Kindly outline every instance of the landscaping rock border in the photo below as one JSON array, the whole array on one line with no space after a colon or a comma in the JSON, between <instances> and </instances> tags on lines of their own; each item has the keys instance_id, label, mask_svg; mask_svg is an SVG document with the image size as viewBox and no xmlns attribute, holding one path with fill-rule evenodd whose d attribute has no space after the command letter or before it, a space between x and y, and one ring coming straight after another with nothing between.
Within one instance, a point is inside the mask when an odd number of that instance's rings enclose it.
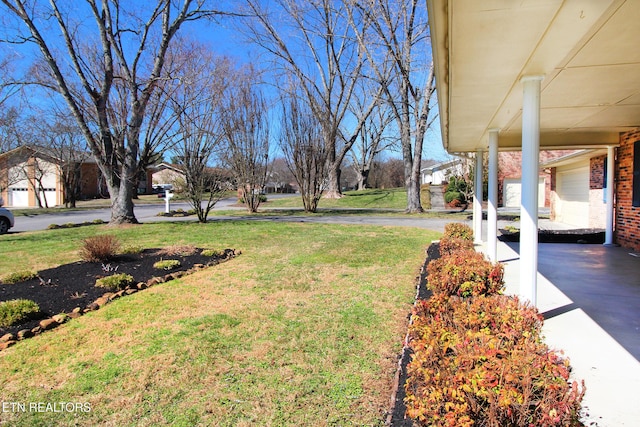
<instances>
[{"instance_id":1,"label":"landscaping rock border","mask_svg":"<svg viewBox=\"0 0 640 427\"><path fill-rule=\"evenodd\" d=\"M225 249L222 256L216 258L205 264L196 264L190 269L166 274L162 276L153 277L144 282L139 282L133 286L129 286L117 292L107 292L83 308L79 307L74 308L70 313L57 314L49 318L42 319L36 327L29 329L22 329L15 334L11 333L7 333L0 337L0 351L4 350L14 345L19 341L33 337L67 322L72 319L78 318L87 313L98 310L113 301L120 298L162 283L177 279L204 269L233 259L241 254L241 251L233 249Z\"/></svg>"}]
</instances>

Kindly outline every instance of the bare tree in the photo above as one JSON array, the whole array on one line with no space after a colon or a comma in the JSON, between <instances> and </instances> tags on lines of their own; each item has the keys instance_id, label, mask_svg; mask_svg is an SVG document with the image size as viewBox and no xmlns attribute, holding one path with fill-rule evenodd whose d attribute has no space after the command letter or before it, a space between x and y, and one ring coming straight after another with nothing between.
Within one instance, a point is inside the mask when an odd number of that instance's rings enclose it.
<instances>
[{"instance_id":1,"label":"bare tree","mask_svg":"<svg viewBox=\"0 0 640 427\"><path fill-rule=\"evenodd\" d=\"M53 0L47 2L20 0L1 0L3 14L17 20L23 26L16 29L14 42L33 43L40 49L51 87L62 95L82 132L106 181L111 200L111 224L137 222L132 201L140 151L140 136L149 103L163 75L166 54L172 41L183 24L203 18L223 15L221 11L209 9L204 1L185 0L179 1L158 0L154 3L86 0L82 3ZM127 107L120 110L126 118L125 123L113 123L109 113L110 103ZM95 32L88 32L88 18L93 20ZM114 91L116 83L121 92Z\"/></svg>"},{"instance_id":2,"label":"bare tree","mask_svg":"<svg viewBox=\"0 0 640 427\"><path fill-rule=\"evenodd\" d=\"M404 183L404 162L400 159L391 158L385 160L381 159L380 155L375 158L373 167L369 177L371 183L374 188L393 188L402 187Z\"/></svg>"},{"instance_id":3,"label":"bare tree","mask_svg":"<svg viewBox=\"0 0 640 427\"><path fill-rule=\"evenodd\" d=\"M0 110L4 110L8 100L18 93L18 87L14 83L11 75L14 70L12 65L15 58L13 54L5 54L0 57Z\"/></svg>"},{"instance_id":4,"label":"bare tree","mask_svg":"<svg viewBox=\"0 0 640 427\"><path fill-rule=\"evenodd\" d=\"M282 99L282 110L280 143L289 167L294 176L302 198L305 212L316 212L318 204L325 186L327 174L326 160L327 154L323 138L323 129L309 108L307 104L294 97Z\"/></svg>"},{"instance_id":5,"label":"bare tree","mask_svg":"<svg viewBox=\"0 0 640 427\"><path fill-rule=\"evenodd\" d=\"M424 139L428 129L435 119L432 109L435 98L435 77L432 59L426 62L420 58L430 58L429 49L428 19L425 3L420 0L351 0L353 7L349 8L351 24L357 26L358 21L367 20L377 36L377 42L361 37L359 41L361 46L365 50L393 112L400 137L404 166L405 185L407 192L407 213L423 212L420 200L420 173ZM386 50L391 57L393 66L392 79L386 78L384 72L377 66L376 55L380 49Z\"/></svg>"},{"instance_id":6,"label":"bare tree","mask_svg":"<svg viewBox=\"0 0 640 427\"><path fill-rule=\"evenodd\" d=\"M393 117L388 106L381 103L369 117L365 123L351 151L352 161L352 165L358 181L358 190L363 190L369 186L369 175L374 165L374 162L380 153L394 146L397 142L397 138L388 132L389 128L389 124L393 121Z\"/></svg>"},{"instance_id":7,"label":"bare tree","mask_svg":"<svg viewBox=\"0 0 640 427\"><path fill-rule=\"evenodd\" d=\"M322 125L322 140L327 157L328 181L325 197L334 198L341 196L340 181L341 166L345 157L352 146L366 118L377 102L377 94L370 94L368 107L359 118L350 115L350 107L357 82L361 77L366 58L354 32L364 32L364 27L349 27L344 3L327 0L311 0L303 2L295 0L276 0L277 12L272 15L256 0L246 0L249 9L256 19L247 26L251 40L260 46L275 58L279 68L287 78L294 77L301 93L316 121Z\"/></svg>"},{"instance_id":8,"label":"bare tree","mask_svg":"<svg viewBox=\"0 0 640 427\"><path fill-rule=\"evenodd\" d=\"M229 87L222 103L220 114L225 143L225 160L234 175L239 193L249 212L256 213L261 202L261 194L264 189L269 162L269 123L267 103L257 85L258 76L251 66L237 71L234 84Z\"/></svg>"},{"instance_id":9,"label":"bare tree","mask_svg":"<svg viewBox=\"0 0 640 427\"><path fill-rule=\"evenodd\" d=\"M179 73L173 77L181 81L180 89L174 94L172 106L178 119L179 129L179 141L174 147L177 161L184 175L184 193L195 211L200 222L206 222L209 212L229 188L229 180L222 169L215 163L221 156L223 134L219 113L222 100L233 79L231 74L232 66L227 58L216 58L203 49L192 49L185 53L184 64Z\"/></svg>"}]
</instances>

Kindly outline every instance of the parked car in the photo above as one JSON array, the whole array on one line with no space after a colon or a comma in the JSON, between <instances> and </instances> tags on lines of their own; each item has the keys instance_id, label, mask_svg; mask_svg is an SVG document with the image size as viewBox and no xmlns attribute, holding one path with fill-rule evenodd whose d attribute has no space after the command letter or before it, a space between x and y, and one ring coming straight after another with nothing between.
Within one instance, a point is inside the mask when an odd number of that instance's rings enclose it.
<instances>
[{"instance_id":1,"label":"parked car","mask_svg":"<svg viewBox=\"0 0 640 427\"><path fill-rule=\"evenodd\" d=\"M0 207L0 234L5 234L8 230L14 226L14 217L11 211L5 208Z\"/></svg>"}]
</instances>

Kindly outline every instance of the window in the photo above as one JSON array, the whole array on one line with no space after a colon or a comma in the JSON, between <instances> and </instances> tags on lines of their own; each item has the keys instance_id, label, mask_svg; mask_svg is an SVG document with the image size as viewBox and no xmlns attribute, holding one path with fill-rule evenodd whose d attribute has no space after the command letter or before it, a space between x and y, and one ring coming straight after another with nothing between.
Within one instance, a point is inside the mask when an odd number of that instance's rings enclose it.
<instances>
[{"instance_id":1,"label":"window","mask_svg":"<svg viewBox=\"0 0 640 427\"><path fill-rule=\"evenodd\" d=\"M640 207L640 141L636 141L634 144L633 169L633 175L632 200L632 207Z\"/></svg>"}]
</instances>

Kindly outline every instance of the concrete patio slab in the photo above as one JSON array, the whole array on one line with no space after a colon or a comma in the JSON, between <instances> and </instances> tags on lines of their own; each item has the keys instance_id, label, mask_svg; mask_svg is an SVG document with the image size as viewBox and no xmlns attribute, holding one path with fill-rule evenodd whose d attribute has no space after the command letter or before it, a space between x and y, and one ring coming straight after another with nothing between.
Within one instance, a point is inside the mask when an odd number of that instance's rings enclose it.
<instances>
[{"instance_id":1,"label":"concrete patio slab","mask_svg":"<svg viewBox=\"0 0 640 427\"><path fill-rule=\"evenodd\" d=\"M610 427L619 426L637 426L640 422L640 409L637 392L640 388L640 363L638 359L640 348L640 258L635 258L622 248L609 248L599 245L539 244L538 289L538 310L546 316L543 331L545 341L551 348L562 351L570 359L573 379L585 381L587 389L583 403L585 410L583 421L588 426ZM505 266L506 293L518 295L520 287L518 244L498 242L498 258Z\"/></svg>"}]
</instances>

